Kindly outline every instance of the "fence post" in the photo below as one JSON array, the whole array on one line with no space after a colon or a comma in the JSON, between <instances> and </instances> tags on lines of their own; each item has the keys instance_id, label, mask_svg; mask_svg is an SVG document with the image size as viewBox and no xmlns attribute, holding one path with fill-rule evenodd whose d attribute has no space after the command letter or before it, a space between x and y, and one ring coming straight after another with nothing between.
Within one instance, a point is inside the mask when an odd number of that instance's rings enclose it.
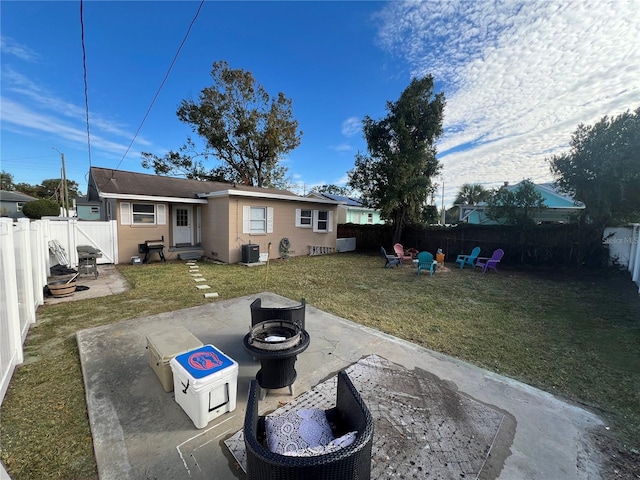
<instances>
[{"instance_id":1,"label":"fence post","mask_svg":"<svg viewBox=\"0 0 640 480\"><path fill-rule=\"evenodd\" d=\"M31 235L30 234L31 242L32 276L32 280L34 292L35 307L44 304L44 295L43 290L47 280L46 256L48 256L48 246L44 240L44 231L42 222L39 219L30 223Z\"/></svg>"},{"instance_id":2,"label":"fence post","mask_svg":"<svg viewBox=\"0 0 640 480\"><path fill-rule=\"evenodd\" d=\"M31 259L30 220L26 218L20 218L14 226L14 251L16 266L16 276L18 291L18 296L20 303L19 307L23 332L21 333L25 339L30 324L35 323L36 319L34 303L34 291L32 277L33 272Z\"/></svg>"}]
</instances>

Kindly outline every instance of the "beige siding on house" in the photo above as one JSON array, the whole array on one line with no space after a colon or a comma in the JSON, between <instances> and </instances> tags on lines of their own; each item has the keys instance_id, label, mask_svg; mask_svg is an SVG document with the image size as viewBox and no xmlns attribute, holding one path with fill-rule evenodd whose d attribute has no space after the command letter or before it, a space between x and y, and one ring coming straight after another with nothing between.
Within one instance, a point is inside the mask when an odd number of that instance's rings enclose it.
<instances>
[{"instance_id":1,"label":"beige siding on house","mask_svg":"<svg viewBox=\"0 0 640 480\"><path fill-rule=\"evenodd\" d=\"M227 225L230 225L228 202L228 197L220 198L209 198L208 203L202 211L202 244L204 255L211 258L229 263L229 243L227 231Z\"/></svg>"},{"instance_id":2,"label":"beige siding on house","mask_svg":"<svg viewBox=\"0 0 640 480\"><path fill-rule=\"evenodd\" d=\"M261 253L268 253L271 259L280 257L279 248L280 243L283 238L288 238L290 243L289 256L309 255L309 245L335 247L337 235L336 205L305 203L292 201L254 198L231 197L224 199L228 204L228 230L226 258L224 258L223 249L214 245L213 250L217 252L219 260L230 263L236 263L242 261L242 245L249 244L257 244ZM273 232L264 234L253 234L243 233L243 206L264 207L273 207ZM333 212L333 231L325 233L314 232L310 227L304 228L296 227L296 211L300 208L315 210L325 210ZM219 202L223 199L210 200L210 205L214 202ZM220 231L224 232L224 227L221 226ZM207 230L207 236L211 233ZM203 241L205 236L203 232Z\"/></svg>"},{"instance_id":3,"label":"beige siding on house","mask_svg":"<svg viewBox=\"0 0 640 480\"><path fill-rule=\"evenodd\" d=\"M120 263L129 263L132 256L141 256L138 249L138 244L144 243L147 240L159 240L164 236L166 247L169 243L169 234L171 225L171 221L168 212L168 205L165 203L166 221L166 225L142 225L138 224L124 225L122 223L120 206L123 201L117 201L115 212L118 222L118 253ZM123 203L128 203L153 204L157 205L159 203L127 200ZM152 260L157 261L158 257L155 254ZM168 250L165 249L165 256Z\"/></svg>"}]
</instances>

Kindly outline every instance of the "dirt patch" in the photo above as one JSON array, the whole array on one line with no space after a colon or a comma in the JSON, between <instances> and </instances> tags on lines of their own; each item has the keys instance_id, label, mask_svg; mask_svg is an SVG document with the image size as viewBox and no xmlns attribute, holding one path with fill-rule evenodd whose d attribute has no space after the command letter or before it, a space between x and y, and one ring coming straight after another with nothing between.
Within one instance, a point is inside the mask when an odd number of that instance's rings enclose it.
<instances>
[{"instance_id":1,"label":"dirt patch","mask_svg":"<svg viewBox=\"0 0 640 480\"><path fill-rule=\"evenodd\" d=\"M601 473L601 478L606 479L613 479L636 480L640 479L640 452L632 450L623 445L604 427L602 427L590 433L591 438L602 455L604 460Z\"/></svg>"}]
</instances>

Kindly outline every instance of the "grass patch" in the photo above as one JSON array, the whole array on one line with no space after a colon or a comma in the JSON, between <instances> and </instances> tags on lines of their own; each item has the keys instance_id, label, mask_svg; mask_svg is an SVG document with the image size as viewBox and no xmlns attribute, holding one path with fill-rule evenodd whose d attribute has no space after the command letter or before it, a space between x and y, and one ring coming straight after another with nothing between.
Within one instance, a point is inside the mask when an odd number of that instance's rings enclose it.
<instances>
[{"instance_id":1,"label":"grass patch","mask_svg":"<svg viewBox=\"0 0 640 480\"><path fill-rule=\"evenodd\" d=\"M184 263L153 264L142 267L125 265L117 266L133 288L119 295L41 307L25 344L25 362L15 372L0 413L0 457L14 480L39 478L56 479L97 479L75 334L82 329L256 293L267 290L295 300L305 297L308 303L320 309L522 381L596 410L609 422L616 436L630 448L640 448L640 298L627 273L600 272L575 274L502 270L498 274L456 269L418 277L411 267L383 269L380 255L343 254L272 261L266 268L200 263L200 271L220 297L206 300L186 271Z\"/></svg>"}]
</instances>

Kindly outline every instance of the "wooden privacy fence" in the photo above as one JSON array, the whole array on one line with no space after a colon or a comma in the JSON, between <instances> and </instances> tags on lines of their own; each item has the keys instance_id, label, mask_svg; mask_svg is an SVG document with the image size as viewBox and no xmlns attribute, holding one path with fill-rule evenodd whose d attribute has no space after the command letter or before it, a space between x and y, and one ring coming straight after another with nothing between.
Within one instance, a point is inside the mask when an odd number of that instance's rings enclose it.
<instances>
[{"instance_id":1,"label":"wooden privacy fence","mask_svg":"<svg viewBox=\"0 0 640 480\"><path fill-rule=\"evenodd\" d=\"M624 227L608 228L602 231L590 226L574 224L554 225L541 225L525 229L506 226L484 226L463 224L455 227L408 227L404 229L401 242L405 248L414 248L435 253L439 248L446 254L446 261L454 261L458 254L468 254L476 246L481 246L482 256L489 256L494 249L501 248L506 252L502 263L514 265L549 266L596 266L615 265L621 268L626 267L631 274L633 280L640 288L640 224L632 224ZM358 250L379 253L381 245L388 250L392 249L392 228L388 225L368 225L340 224L337 229L338 239L353 238Z\"/></svg>"}]
</instances>

